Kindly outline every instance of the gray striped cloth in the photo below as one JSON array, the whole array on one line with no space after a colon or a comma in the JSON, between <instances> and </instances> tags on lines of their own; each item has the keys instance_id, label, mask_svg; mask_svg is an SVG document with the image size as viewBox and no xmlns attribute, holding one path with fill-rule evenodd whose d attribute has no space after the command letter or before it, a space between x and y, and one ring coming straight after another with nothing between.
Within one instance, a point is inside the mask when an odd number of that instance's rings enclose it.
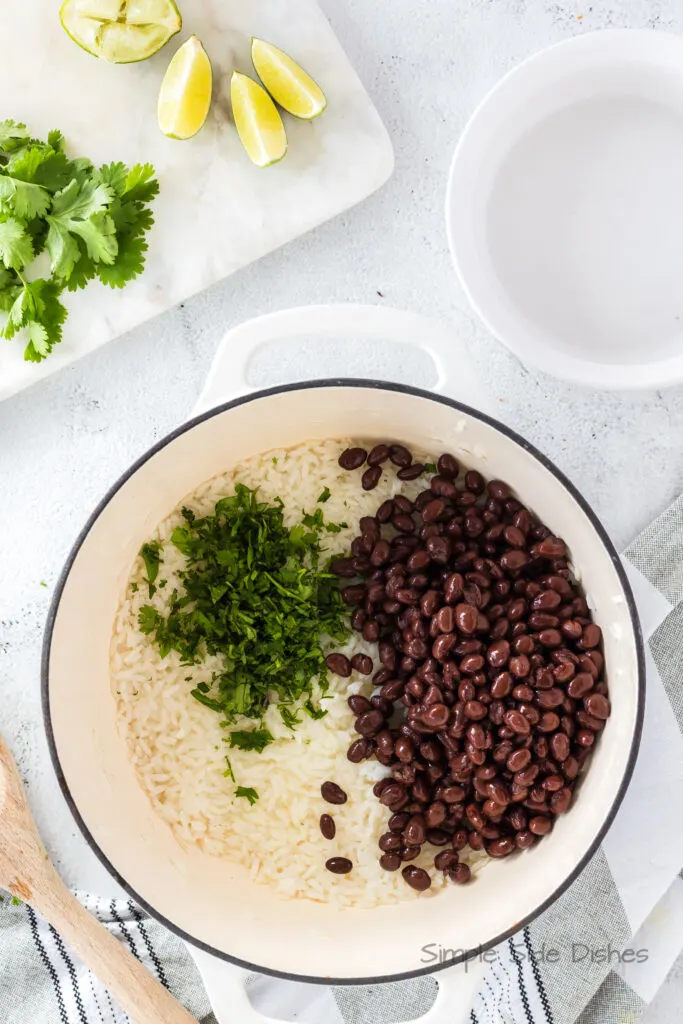
<instances>
[{"instance_id":1,"label":"gray striped cloth","mask_svg":"<svg viewBox=\"0 0 683 1024\"><path fill-rule=\"evenodd\" d=\"M470 1015L473 1024L635 1024L671 969L683 966L683 895L681 833L683 800L683 496L635 540L625 554L625 563L635 591L648 644L648 690L643 741L634 777L618 817L596 856L567 892L527 928L487 955L487 969ZM97 981L75 958L56 932L30 908L5 897L0 905L0 1023L5 1024L127 1024L128 1020ZM250 997L257 1008L273 1017L312 1024L391 1024L420 1017L434 1001L437 982L431 978L371 987L318 988L261 977L251 979ZM79 893L83 902L190 1010L202 1024L217 1024L198 975L183 943L130 902L103 900Z\"/></svg>"}]
</instances>

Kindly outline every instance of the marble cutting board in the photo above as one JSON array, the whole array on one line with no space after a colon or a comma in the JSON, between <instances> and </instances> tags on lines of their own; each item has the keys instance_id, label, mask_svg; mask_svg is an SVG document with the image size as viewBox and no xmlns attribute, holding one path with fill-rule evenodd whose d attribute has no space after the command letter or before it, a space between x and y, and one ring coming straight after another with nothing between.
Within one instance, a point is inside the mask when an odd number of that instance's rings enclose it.
<instances>
[{"instance_id":1,"label":"marble cutting board","mask_svg":"<svg viewBox=\"0 0 683 1024\"><path fill-rule=\"evenodd\" d=\"M156 224L152 232L145 275L118 292L96 283L64 300L69 309L64 342L40 365L24 363L21 341L0 341L0 400L13 394L361 201L385 182L393 170L393 153L388 134L316 0L181 0L184 28L157 56L139 64L115 66L96 59L78 48L63 31L58 18L59 0L25 0L0 3L0 31L5 55L0 66L0 116L26 122L35 136L44 137L51 127L63 130L71 154L87 156L94 161L152 162L157 170L162 192L155 202ZM249 58L250 37L255 35L272 42L292 54L319 82L328 96L328 109L310 124L285 116L290 148L283 162L265 170L254 167L245 155L232 124L229 101L229 80L233 68L253 74ZM207 125L192 141L180 142L163 138L156 125L156 101L160 82L172 53L193 32L203 41L214 68L214 101Z\"/></svg>"}]
</instances>

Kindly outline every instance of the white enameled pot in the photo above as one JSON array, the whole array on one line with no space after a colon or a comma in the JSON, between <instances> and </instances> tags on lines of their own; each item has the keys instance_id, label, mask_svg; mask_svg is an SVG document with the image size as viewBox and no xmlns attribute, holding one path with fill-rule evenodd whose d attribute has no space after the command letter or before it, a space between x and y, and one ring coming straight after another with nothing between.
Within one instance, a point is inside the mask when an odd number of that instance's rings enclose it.
<instances>
[{"instance_id":1,"label":"white enameled pot","mask_svg":"<svg viewBox=\"0 0 683 1024\"><path fill-rule=\"evenodd\" d=\"M567 479L529 443L474 407L487 404L464 350L452 329L414 315L380 307L328 306L291 310L260 318L232 331L224 340L200 404L201 413L156 445L125 474L95 510L71 553L56 592L46 634L43 671L44 714L54 766L67 801L87 841L116 878L149 911L205 954L197 957L220 1019L236 1024L261 1020L246 998L243 982L248 969L323 983L346 984L389 981L435 971L434 961L425 961L425 945L458 952L452 963L495 945L537 915L568 886L592 855L612 820L629 781L638 746L644 699L643 648L632 595L617 555L593 512ZM613 710L575 804L547 838L531 851L488 864L476 883L376 910L341 910L305 900L287 901L251 881L245 869L182 847L156 814L139 786L116 722L109 677L109 646L113 619L134 558L151 531L188 491L250 455L312 439L352 436L396 440L431 451L449 450L488 477L504 478L552 530L566 539L603 631ZM245 394L248 364L258 348L273 340L311 338L382 338L425 347L439 371L434 393L376 380L321 380ZM455 969L442 974L438 1001L423 1020L455 1023L469 1003L476 973ZM216 956L239 967L237 971L215 961Z\"/></svg>"}]
</instances>

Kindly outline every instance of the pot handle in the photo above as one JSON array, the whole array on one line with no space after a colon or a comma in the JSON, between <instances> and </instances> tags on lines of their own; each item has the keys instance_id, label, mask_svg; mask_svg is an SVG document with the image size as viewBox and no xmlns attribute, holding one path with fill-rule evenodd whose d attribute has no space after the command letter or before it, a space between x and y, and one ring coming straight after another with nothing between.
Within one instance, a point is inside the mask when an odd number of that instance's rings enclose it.
<instances>
[{"instance_id":1,"label":"pot handle","mask_svg":"<svg viewBox=\"0 0 683 1024\"><path fill-rule=\"evenodd\" d=\"M478 411L492 412L492 401L482 388L467 349L453 326L415 313L384 306L349 304L331 304L299 307L275 312L247 321L230 330L220 344L206 383L194 411L198 414L252 391L248 381L249 366L256 352L268 343L305 336L333 338L385 339L404 345L418 346L428 352L437 370L437 381L432 390L458 399Z\"/></svg>"},{"instance_id":2,"label":"pot handle","mask_svg":"<svg viewBox=\"0 0 683 1024\"><path fill-rule=\"evenodd\" d=\"M281 1024L272 1018L264 1016L252 1006L246 991L245 984L250 972L245 969L221 960L186 943L202 979L218 1024ZM485 964L480 958L440 972L435 978L438 986L437 996L433 1005L425 1014L414 1020L412 1024L467 1024L475 994L482 980Z\"/></svg>"}]
</instances>

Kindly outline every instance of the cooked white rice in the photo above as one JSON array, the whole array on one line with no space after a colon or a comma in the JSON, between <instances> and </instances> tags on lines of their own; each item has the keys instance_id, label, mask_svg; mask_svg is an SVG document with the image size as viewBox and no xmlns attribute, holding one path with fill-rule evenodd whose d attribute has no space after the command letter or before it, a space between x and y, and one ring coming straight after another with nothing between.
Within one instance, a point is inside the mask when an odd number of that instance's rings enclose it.
<instances>
[{"instance_id":1,"label":"cooked white rice","mask_svg":"<svg viewBox=\"0 0 683 1024\"><path fill-rule=\"evenodd\" d=\"M331 676L331 698L323 703L329 714L316 722L307 716L293 733L285 727L275 706L266 711L265 724L276 739L261 754L230 749L230 760L237 784L256 789L260 797L252 807L246 799L234 797L235 785L225 774L227 746L220 715L198 703L189 691L222 667L220 658L208 657L200 666L184 667L175 651L162 660L154 644L137 629L138 610L149 602L142 559L137 558L115 620L111 648L111 676L120 722L141 784L159 815L168 823L181 844L196 844L207 854L243 864L257 882L271 885L280 895L368 907L417 897L398 872L388 872L379 867L377 840L386 827L388 813L371 792L373 782L388 772L375 761L352 765L345 754L356 735L346 697L351 693L372 693L371 680L354 672L349 680ZM327 521L348 523L348 528L325 539L329 553L345 550L358 532L359 517L374 513L380 502L399 491L413 497L424 484L400 482L393 471L385 472L377 489L367 493L360 488L360 471L346 472L338 466L338 454L353 441L314 442L250 458L224 474L203 484L161 523L154 534L164 545L159 577L169 581L150 601L160 611L164 611L185 559L167 539L181 521L180 509L184 504L199 514L211 513L218 498L233 493L236 481L256 488L264 501L282 497L288 526L316 509L318 497L326 485L332 496L322 507ZM319 786L328 779L340 785L349 796L346 804L333 808L322 800ZM432 868L432 895L444 885L441 874L433 870L435 848L426 847L414 864ZM340 877L325 870L325 859L337 855L352 859L352 873ZM354 634L343 653L369 653L379 668L376 647ZM334 841L323 839L318 823L322 812L332 813L338 829ZM254 728L254 721L245 719L234 727Z\"/></svg>"}]
</instances>

